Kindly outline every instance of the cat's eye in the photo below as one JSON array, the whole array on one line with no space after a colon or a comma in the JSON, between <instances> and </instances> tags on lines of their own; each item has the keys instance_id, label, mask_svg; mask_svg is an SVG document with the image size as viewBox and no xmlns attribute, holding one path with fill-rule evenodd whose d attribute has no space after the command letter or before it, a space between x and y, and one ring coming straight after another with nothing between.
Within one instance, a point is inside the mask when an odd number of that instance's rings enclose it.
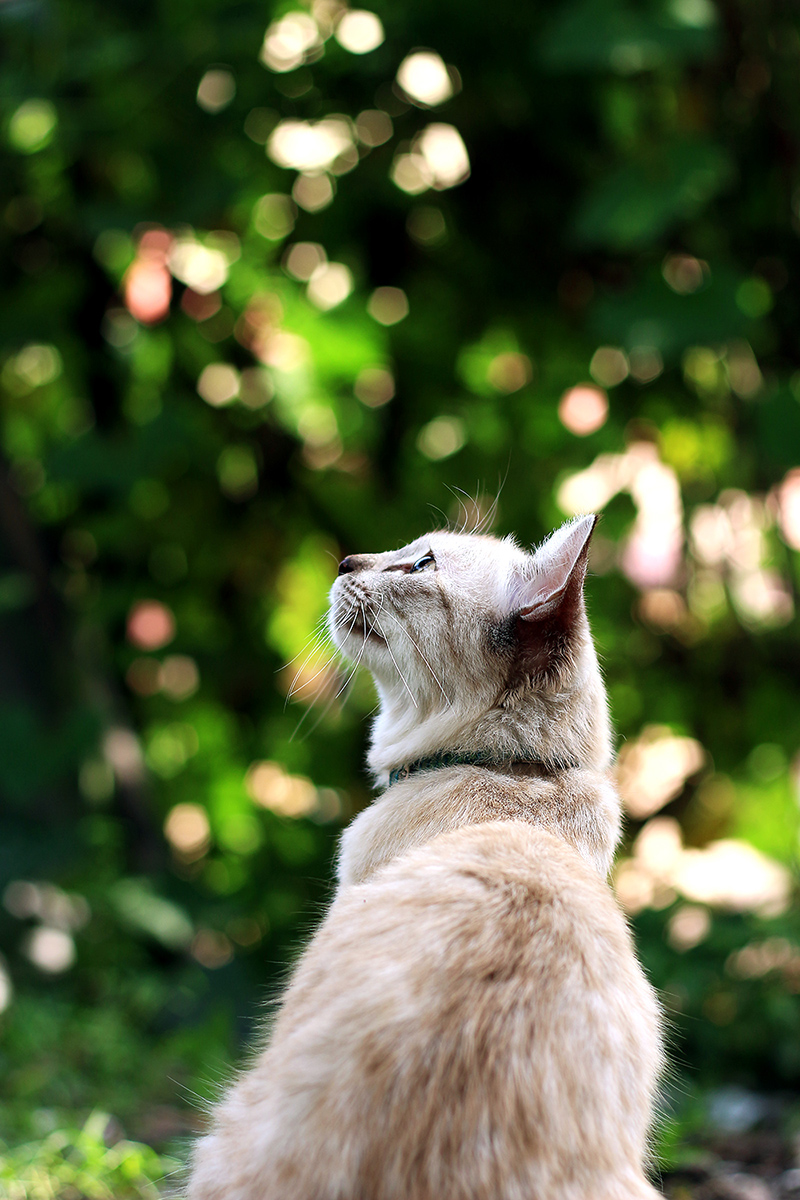
<instances>
[{"instance_id":1,"label":"cat's eye","mask_svg":"<svg viewBox=\"0 0 800 1200\"><path fill-rule=\"evenodd\" d=\"M414 563L410 568L409 573L413 573L435 567L435 557L430 553L423 556Z\"/></svg>"}]
</instances>

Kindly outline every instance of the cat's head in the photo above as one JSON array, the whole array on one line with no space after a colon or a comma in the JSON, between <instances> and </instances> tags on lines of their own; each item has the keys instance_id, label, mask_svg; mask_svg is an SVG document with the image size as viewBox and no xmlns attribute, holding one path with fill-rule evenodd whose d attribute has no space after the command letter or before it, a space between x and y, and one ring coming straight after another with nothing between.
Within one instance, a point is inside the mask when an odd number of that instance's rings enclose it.
<instances>
[{"instance_id":1,"label":"cat's head","mask_svg":"<svg viewBox=\"0 0 800 1200\"><path fill-rule=\"evenodd\" d=\"M596 517L578 517L555 531L535 553L527 553L512 539L438 531L425 536L394 552L350 555L342 561L332 590L329 623L333 639L346 657L369 668L376 684L381 704L373 726L369 764L378 779L384 780L392 768L436 752L487 752L501 756L525 755L551 760L572 760L584 766L605 767L611 756L605 694L586 618L583 596L588 547Z\"/></svg>"}]
</instances>

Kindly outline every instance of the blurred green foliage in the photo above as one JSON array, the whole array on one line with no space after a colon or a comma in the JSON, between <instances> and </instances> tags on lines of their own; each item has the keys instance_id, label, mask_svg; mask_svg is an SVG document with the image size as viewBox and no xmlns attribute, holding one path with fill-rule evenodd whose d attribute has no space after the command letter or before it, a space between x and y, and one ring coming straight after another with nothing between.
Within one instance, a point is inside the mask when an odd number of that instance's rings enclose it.
<instances>
[{"instance_id":1,"label":"blurred green foliage","mask_svg":"<svg viewBox=\"0 0 800 1200\"><path fill-rule=\"evenodd\" d=\"M630 825L629 844L652 813L678 821L688 848L736 837L791 869L797 853L800 659L795 618L800 538L800 324L795 279L800 263L800 29L793 9L743 0L558 0L548 5L381 3L385 39L364 54L348 51L338 2L316 0L311 40L279 61L261 49L266 31L305 7L218 1L102 5L92 0L7 0L0 8L2 79L0 410L0 872L3 973L1 1137L36 1140L50 1192L26 1181L14 1196L62 1195L103 1159L98 1195L146 1195L147 1152L102 1150L102 1133L60 1134L100 1105L136 1136L163 1148L192 1128L192 1093L211 1094L328 898L337 829L370 799L362 764L370 685L359 677L343 709L325 651L315 640L336 562L345 552L399 545L439 520L478 513L500 489L498 527L532 544L570 512L570 494L604 510L589 587L590 610L622 743L657 725L700 743L703 765ZM680 888L646 898L635 921L643 956L671 1011L677 1064L700 1088L731 1079L755 1088L797 1087L800 931L791 912L700 901L708 926L693 946L676 933ZM340 149L304 173L280 164L279 131L332 117ZM451 97L425 105L394 83L400 62L421 46L443 56ZM444 178L458 144L437 156L424 131L442 124L459 132L470 166ZM1 1161L8 1179L27 1161L24 1147Z\"/></svg>"},{"instance_id":2,"label":"blurred green foliage","mask_svg":"<svg viewBox=\"0 0 800 1200\"><path fill-rule=\"evenodd\" d=\"M107 1114L94 1112L80 1130L68 1129L53 1130L41 1143L19 1146L9 1155L0 1155L0 1181L9 1200L51 1200L55 1197L80 1195L88 1200L156 1200L162 1194L161 1187L170 1168L175 1172L178 1164L159 1156L148 1146L119 1139L108 1145L109 1136L114 1137Z\"/></svg>"}]
</instances>

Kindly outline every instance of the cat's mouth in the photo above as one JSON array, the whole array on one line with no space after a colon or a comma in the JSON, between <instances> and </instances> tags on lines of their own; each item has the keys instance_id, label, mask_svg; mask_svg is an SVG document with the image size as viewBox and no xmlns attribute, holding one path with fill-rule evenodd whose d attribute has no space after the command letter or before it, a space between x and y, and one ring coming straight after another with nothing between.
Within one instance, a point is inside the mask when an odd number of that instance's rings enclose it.
<instances>
[{"instance_id":1,"label":"cat's mouth","mask_svg":"<svg viewBox=\"0 0 800 1200\"><path fill-rule=\"evenodd\" d=\"M363 614L359 613L347 628L348 635L352 635L364 640L385 646L387 645L387 641L369 621L365 621Z\"/></svg>"},{"instance_id":2,"label":"cat's mouth","mask_svg":"<svg viewBox=\"0 0 800 1200\"><path fill-rule=\"evenodd\" d=\"M372 606L370 598L348 586L349 576L337 579L332 590L332 631L336 642L341 646L348 642L357 644L359 652L368 644L378 647L387 647L388 643L381 630L378 622L372 614Z\"/></svg>"}]
</instances>

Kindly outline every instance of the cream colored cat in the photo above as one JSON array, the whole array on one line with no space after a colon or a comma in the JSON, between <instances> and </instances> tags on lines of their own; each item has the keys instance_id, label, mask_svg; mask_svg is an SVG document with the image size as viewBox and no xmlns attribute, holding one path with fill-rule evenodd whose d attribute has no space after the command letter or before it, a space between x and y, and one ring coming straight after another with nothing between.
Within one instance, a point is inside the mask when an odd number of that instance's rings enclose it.
<instances>
[{"instance_id":1,"label":"cream colored cat","mask_svg":"<svg viewBox=\"0 0 800 1200\"><path fill-rule=\"evenodd\" d=\"M507 539L436 532L395 552L347 557L331 593L331 632L345 655L370 667L380 696L368 763L384 791L351 825L342 839L337 896L289 984L268 1043L215 1110L212 1130L196 1148L189 1200L655 1200L643 1168L655 1085L662 1061L658 1005L636 959L628 929L605 880L619 832L620 803L608 773L611 757L606 701L584 608L583 583L594 517L563 526L532 556Z\"/></svg>"}]
</instances>

